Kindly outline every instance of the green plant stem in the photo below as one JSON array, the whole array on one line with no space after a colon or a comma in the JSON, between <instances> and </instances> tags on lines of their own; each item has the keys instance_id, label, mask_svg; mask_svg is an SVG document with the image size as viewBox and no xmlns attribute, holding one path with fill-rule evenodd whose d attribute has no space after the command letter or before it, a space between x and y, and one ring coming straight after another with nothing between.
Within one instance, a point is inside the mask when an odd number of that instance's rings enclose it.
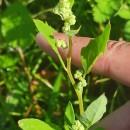
<instances>
[{"instance_id":1,"label":"green plant stem","mask_svg":"<svg viewBox=\"0 0 130 130\"><path fill-rule=\"evenodd\" d=\"M72 75L71 68L71 63L72 49L72 37L69 37L69 51L67 57L67 72L71 82L74 87L75 85L75 81Z\"/></svg>"},{"instance_id":2,"label":"green plant stem","mask_svg":"<svg viewBox=\"0 0 130 130\"><path fill-rule=\"evenodd\" d=\"M72 38L73 37L69 36L69 51L67 57L67 73L72 84L77 95L79 101L79 105L80 115L82 115L84 111L83 103L82 96L82 90L79 90L76 86L75 80L74 79L72 75L71 68L71 64L72 50Z\"/></svg>"},{"instance_id":3,"label":"green plant stem","mask_svg":"<svg viewBox=\"0 0 130 130\"><path fill-rule=\"evenodd\" d=\"M40 15L41 15L45 13L52 12L53 9L52 8L48 8L50 9L43 10L33 15L33 18L35 18L39 16Z\"/></svg>"},{"instance_id":4,"label":"green plant stem","mask_svg":"<svg viewBox=\"0 0 130 130\"><path fill-rule=\"evenodd\" d=\"M77 95L79 102L80 115L82 115L84 112L83 102L82 97L82 90L80 90L76 88L75 87L75 91Z\"/></svg>"}]
</instances>

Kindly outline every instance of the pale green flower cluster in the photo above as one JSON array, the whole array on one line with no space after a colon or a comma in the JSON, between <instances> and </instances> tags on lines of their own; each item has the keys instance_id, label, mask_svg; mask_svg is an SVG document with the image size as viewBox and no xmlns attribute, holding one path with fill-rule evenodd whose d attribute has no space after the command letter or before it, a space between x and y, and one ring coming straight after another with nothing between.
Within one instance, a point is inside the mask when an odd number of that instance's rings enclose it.
<instances>
[{"instance_id":1,"label":"pale green flower cluster","mask_svg":"<svg viewBox=\"0 0 130 130\"><path fill-rule=\"evenodd\" d=\"M70 26L75 24L76 20L75 18L76 18L71 10L71 6L69 0L60 0L59 4L54 8L53 12L61 16L62 20L66 21L64 23L64 27L63 25L62 31L65 33L70 31Z\"/></svg>"},{"instance_id":2,"label":"pale green flower cluster","mask_svg":"<svg viewBox=\"0 0 130 130\"><path fill-rule=\"evenodd\" d=\"M74 125L72 125L72 129L75 130L84 130L84 129L83 125L78 121L80 120L76 120Z\"/></svg>"},{"instance_id":3,"label":"pale green flower cluster","mask_svg":"<svg viewBox=\"0 0 130 130\"><path fill-rule=\"evenodd\" d=\"M83 71L79 70L78 69L74 75L74 78L79 80L79 83L77 85L78 89L79 89L86 86L87 84L86 80L83 78Z\"/></svg>"},{"instance_id":4,"label":"pale green flower cluster","mask_svg":"<svg viewBox=\"0 0 130 130\"><path fill-rule=\"evenodd\" d=\"M57 47L61 47L63 49L67 48L67 45L65 41L60 39L57 39L56 41L56 45Z\"/></svg>"}]
</instances>

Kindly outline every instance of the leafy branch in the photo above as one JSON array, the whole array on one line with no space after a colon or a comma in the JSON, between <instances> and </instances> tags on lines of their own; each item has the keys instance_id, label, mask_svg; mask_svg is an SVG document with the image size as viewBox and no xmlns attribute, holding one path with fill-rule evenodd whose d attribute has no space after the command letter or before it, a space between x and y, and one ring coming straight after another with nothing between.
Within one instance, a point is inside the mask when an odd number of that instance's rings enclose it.
<instances>
[{"instance_id":1,"label":"leafy branch","mask_svg":"<svg viewBox=\"0 0 130 130\"><path fill-rule=\"evenodd\" d=\"M43 36L53 50L57 55L60 61L70 80L78 98L80 115L78 119L76 121L75 116L75 114L71 102L69 102L66 108L65 115L65 127L64 125L65 130L87 130L95 123L99 120L100 120L106 110L107 99L106 98L104 94L99 97L96 101L92 102L84 112L83 100L82 97L83 91L83 87L87 87L87 81L86 83L85 77L90 71L92 67L100 55L104 53L106 48L110 33L110 27L111 29L110 23L108 23L103 32L96 38L90 41L90 43L86 46L82 48L81 53L81 60L83 68L83 71L77 70L75 74L72 74L71 68L72 50L73 45L72 40L73 36L77 34L80 29L80 28L76 30L71 30L71 25L74 25L76 22L76 18L73 13L72 11L72 7L74 3L74 0L60 0L59 2L54 9L54 13L59 15L64 22L64 26L62 28L63 33L68 36L69 41L67 58L66 59L67 63L64 62L58 50L58 47L61 47L61 49L65 49L67 47L66 42L60 39L56 40L54 39L53 35L56 30L51 27L46 23L43 22L39 20L34 19L34 22L38 30ZM39 125L40 121L38 121L35 119L30 119L30 122L29 121L28 119L24 120L19 121L19 125L25 130L29 130L26 128L31 128L29 129L35 130L35 125ZM46 129L50 130L56 128L53 126L48 126L45 122L41 123L41 128L40 130ZM30 123L35 123L34 128L27 126L27 122Z\"/></svg>"}]
</instances>

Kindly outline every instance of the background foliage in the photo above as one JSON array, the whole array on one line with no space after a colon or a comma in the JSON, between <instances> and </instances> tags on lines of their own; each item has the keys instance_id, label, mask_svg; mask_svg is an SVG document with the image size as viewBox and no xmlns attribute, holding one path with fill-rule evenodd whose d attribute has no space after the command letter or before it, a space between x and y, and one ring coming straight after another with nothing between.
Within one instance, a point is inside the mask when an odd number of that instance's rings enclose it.
<instances>
[{"instance_id":1,"label":"background foliage","mask_svg":"<svg viewBox=\"0 0 130 130\"><path fill-rule=\"evenodd\" d=\"M0 123L0 129L9 130L18 130L17 121L22 118L29 117L37 118L45 121L49 123L51 121L62 126L63 120L63 113L67 103L70 99L73 103L76 112L78 106L77 103L77 99L69 82L58 62L54 61L50 56L40 50L35 42L35 36L37 31L31 18L37 18L47 22L53 27L60 32L63 24L59 17L51 12L51 10L56 4L58 0L52 1L54 0L0 0ZM130 41L130 0L75 0L75 4L73 9L75 14L77 17L77 22L76 26L82 25L79 35L92 37L96 37L103 30L106 23L110 20L112 27L111 35L111 39L116 40L123 40ZM120 84L112 80L102 76L90 73L88 77L88 85L84 92L84 101L86 106L92 101L104 92L108 99L107 115L118 107L125 103L130 97L130 90L126 87L124 87ZM73 71L75 68L73 65Z\"/></svg>"}]
</instances>

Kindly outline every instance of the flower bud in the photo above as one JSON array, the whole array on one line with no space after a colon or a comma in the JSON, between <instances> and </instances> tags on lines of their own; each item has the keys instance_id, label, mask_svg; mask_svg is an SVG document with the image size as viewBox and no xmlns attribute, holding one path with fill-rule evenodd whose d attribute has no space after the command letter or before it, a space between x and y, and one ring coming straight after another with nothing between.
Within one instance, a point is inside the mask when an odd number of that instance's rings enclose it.
<instances>
[{"instance_id":1,"label":"flower bud","mask_svg":"<svg viewBox=\"0 0 130 130\"><path fill-rule=\"evenodd\" d=\"M61 47L61 43L60 40L56 40L56 47Z\"/></svg>"},{"instance_id":2,"label":"flower bud","mask_svg":"<svg viewBox=\"0 0 130 130\"><path fill-rule=\"evenodd\" d=\"M62 31L65 33L69 31L70 31L70 27L67 23L66 25L66 21L63 27L62 26Z\"/></svg>"},{"instance_id":3,"label":"flower bud","mask_svg":"<svg viewBox=\"0 0 130 130\"><path fill-rule=\"evenodd\" d=\"M75 74L74 73L74 77L75 79L79 79L81 76L81 79L83 74L81 70L77 70Z\"/></svg>"},{"instance_id":4,"label":"flower bud","mask_svg":"<svg viewBox=\"0 0 130 130\"><path fill-rule=\"evenodd\" d=\"M63 40L58 39L57 41L56 39L56 45L57 47L61 47L61 48L65 49L67 46L66 42Z\"/></svg>"},{"instance_id":5,"label":"flower bud","mask_svg":"<svg viewBox=\"0 0 130 130\"><path fill-rule=\"evenodd\" d=\"M67 21L70 25L74 25L76 21L75 17L76 16L72 15L67 19Z\"/></svg>"}]
</instances>

